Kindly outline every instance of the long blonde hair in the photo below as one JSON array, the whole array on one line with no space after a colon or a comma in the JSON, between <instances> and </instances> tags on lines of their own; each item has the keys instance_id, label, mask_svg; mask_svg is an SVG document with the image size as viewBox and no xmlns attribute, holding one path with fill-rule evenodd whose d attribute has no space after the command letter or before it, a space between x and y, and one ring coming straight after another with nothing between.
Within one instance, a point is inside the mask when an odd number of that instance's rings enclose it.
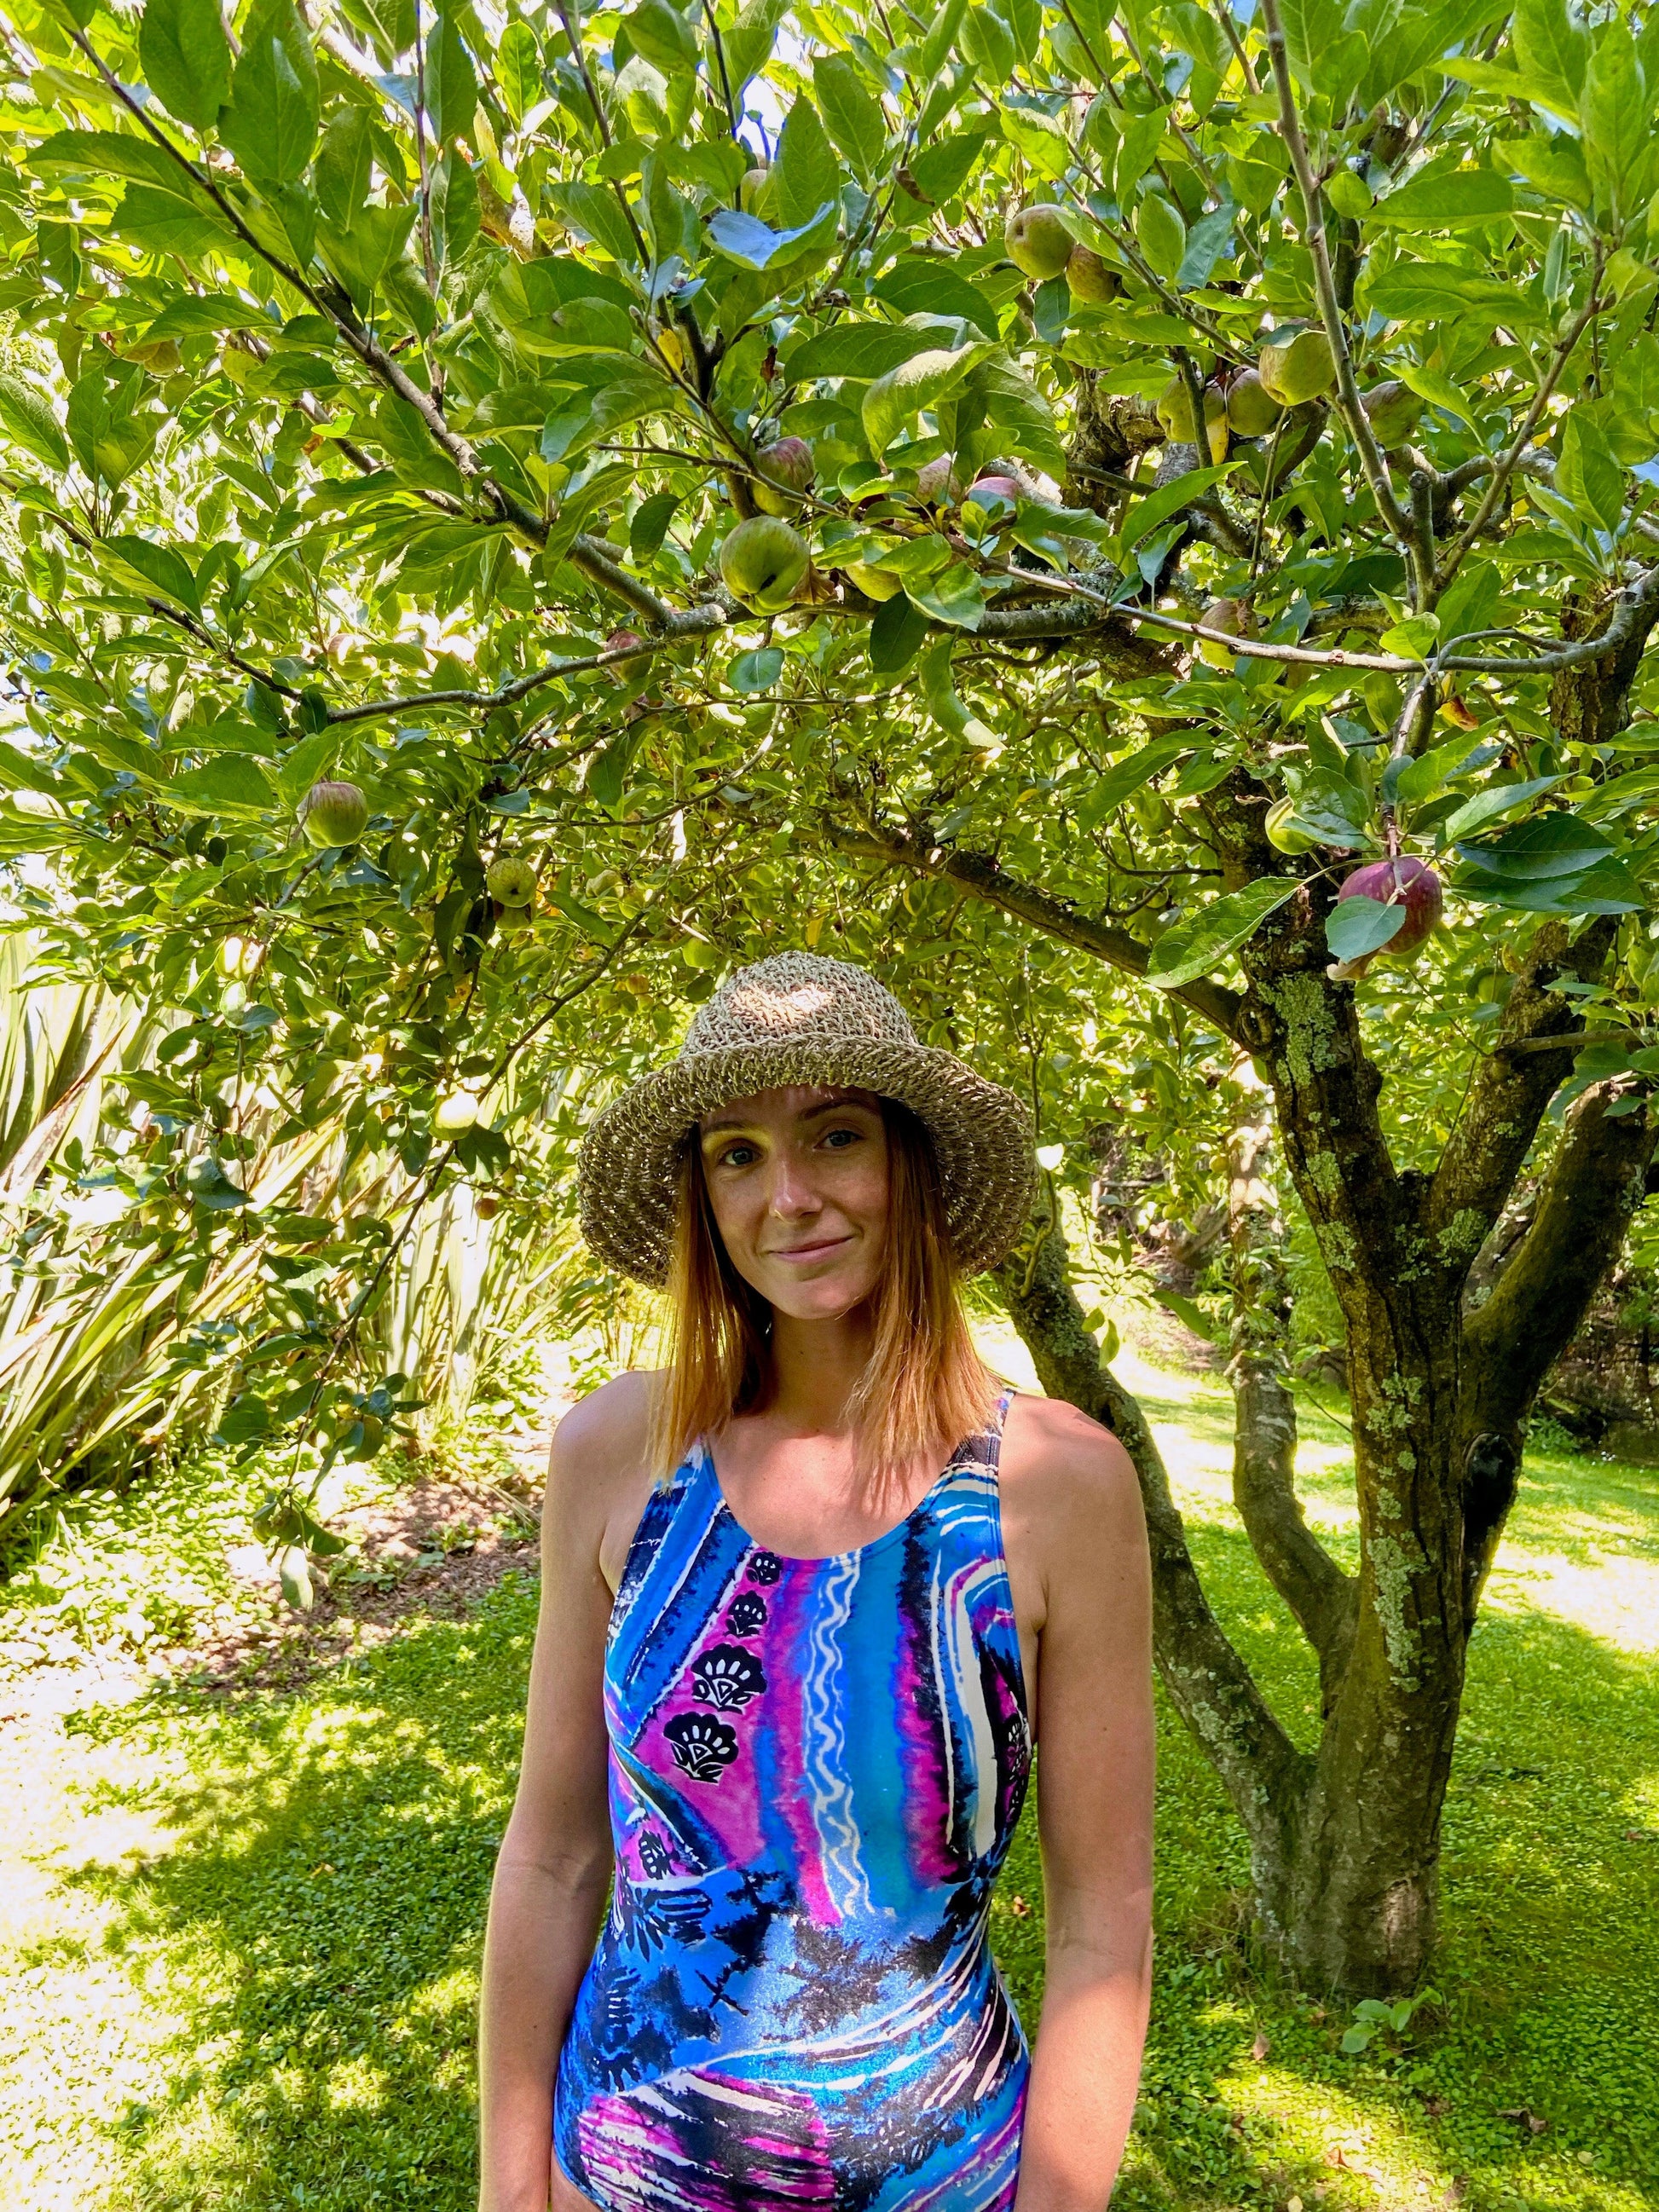
<instances>
[{"instance_id":1,"label":"long blonde hair","mask_svg":"<svg viewBox=\"0 0 1659 2212\"><path fill-rule=\"evenodd\" d=\"M872 1502L900 1487L922 1453L982 1431L989 1419L996 1387L972 1343L964 1317L933 1145L920 1119L897 1102L882 1099L889 1167L888 1249L874 1300L874 1343L850 1402L856 1468ZM698 1437L714 1438L733 1416L764 1409L775 1388L770 1339L772 1307L732 1265L714 1218L695 1133L682 1153L670 1274L669 1358L653 1399L650 1456L659 1480L673 1471Z\"/></svg>"}]
</instances>

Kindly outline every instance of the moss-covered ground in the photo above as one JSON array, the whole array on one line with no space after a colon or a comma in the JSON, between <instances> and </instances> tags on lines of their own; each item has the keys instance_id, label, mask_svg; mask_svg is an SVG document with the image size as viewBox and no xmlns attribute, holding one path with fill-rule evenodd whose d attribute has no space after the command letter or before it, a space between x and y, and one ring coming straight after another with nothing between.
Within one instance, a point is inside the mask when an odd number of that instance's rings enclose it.
<instances>
[{"instance_id":1,"label":"moss-covered ground","mask_svg":"<svg viewBox=\"0 0 1659 2212\"><path fill-rule=\"evenodd\" d=\"M527 1574L512 1574L460 1620L413 1614L378 1649L330 1662L291 1691L173 1686L73 1713L9 1773L0 1875L0 2202L9 2212L462 2211L473 2201L471 2022L483 1899L514 1780L535 1593ZM1337 2047L1350 2021L1282 1987L1249 1942L1243 1840L1206 1767L1167 1714L1161 1743L1158 1981L1142 2104L1117 2202L1130 2207L1453 2207L1629 2212L1659 2201L1659 1477L1607 1462L1548 1457L1532 1464L1474 1644L1467 1717L1447 1813L1439 2002L1357 2057ZM1215 1602L1297 1732L1314 1727L1313 1674L1287 1615L1263 1582L1225 1504L1230 1407L1219 1386L1124 1365L1157 1421ZM1035 1839L1027 1821L994 1908L998 1949L1029 2021L1040 2006L1042 1917ZM1352 1539L1340 1427L1310 1413L1301 1461L1310 1516L1340 1551Z\"/></svg>"}]
</instances>

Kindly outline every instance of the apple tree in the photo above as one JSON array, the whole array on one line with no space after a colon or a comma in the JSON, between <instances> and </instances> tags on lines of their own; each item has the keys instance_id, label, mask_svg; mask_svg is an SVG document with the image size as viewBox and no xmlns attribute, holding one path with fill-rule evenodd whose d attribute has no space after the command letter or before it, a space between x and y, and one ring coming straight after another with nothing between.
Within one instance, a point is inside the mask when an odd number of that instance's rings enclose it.
<instances>
[{"instance_id":1,"label":"apple tree","mask_svg":"<svg viewBox=\"0 0 1659 2212\"><path fill-rule=\"evenodd\" d=\"M1147 1089L1172 1133L1199 1126L1218 1188L1231 1126L1243 1516L1260 1559L1318 1655L1324 1713L1309 1748L1275 1715L1207 1604L1147 1432L1084 1318L1052 1206L1002 1285L1047 1383L1114 1424L1137 1457L1155 1538L1160 1669L1249 1832L1263 1926L1308 1981L1364 1994L1410 1987L1433 1943L1438 1826L1480 1587L1515 1492L1532 1396L1616 1251L1650 1168L1654 739L1646 644L1659 609L1650 472L1659 443L1653 242L1659 18L1555 1L1270 0L1237 12L1180 0L951 0L940 10L641 0L623 12L386 0L254 0L228 22L208 0L20 0L5 42L3 465L10 732L0 836L56 956L149 999L173 1026L141 1100L165 1144L141 1203L196 1210L203 1238L270 1234L269 1308L245 1330L231 1416L250 1437L364 1425L351 1349L400 1219L447 1176L511 1178L515 1113L578 1116L546 1071L623 1075L729 958L787 940L848 946L900 981L939 1039L973 1036L1067 1142L1110 1100L1111 1039L1144 1025ZM1259 1176L1261 1085L1346 1320L1362 1556L1350 1575L1308 1529L1295 1497ZM236 1175L255 1106L277 1136L332 1115L380 1192L356 1243L252 1218ZM1480 1304L1468 1272L1523 1174L1540 1182L1530 1227Z\"/></svg>"}]
</instances>

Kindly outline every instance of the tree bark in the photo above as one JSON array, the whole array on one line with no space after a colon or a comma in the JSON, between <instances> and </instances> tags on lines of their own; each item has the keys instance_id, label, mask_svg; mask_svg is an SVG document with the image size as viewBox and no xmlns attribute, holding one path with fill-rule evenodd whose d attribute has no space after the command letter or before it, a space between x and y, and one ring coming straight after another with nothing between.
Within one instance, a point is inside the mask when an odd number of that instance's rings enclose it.
<instances>
[{"instance_id":1,"label":"tree bark","mask_svg":"<svg viewBox=\"0 0 1659 2212\"><path fill-rule=\"evenodd\" d=\"M1647 1117L1602 1091L1576 1109L1533 1220L1496 1290L1465 1319L1462 1292L1472 1263L1523 1170L1548 1103L1570 1070L1577 1001L1553 987L1565 975L1593 981L1612 942L1609 922L1539 929L1435 1174L1395 1166L1377 1108L1382 1075L1366 1054L1352 986L1331 981L1323 927L1330 883L1313 872L1242 951L1246 993L1201 978L1170 994L1251 1054L1270 1079L1282 1153L1317 1238L1347 1325L1360 1553L1358 1576L1342 1577L1307 1528L1291 1482L1294 1430L1273 1390L1270 1362L1243 1361L1235 1495L1254 1548L1319 1655L1325 1717L1316 1755L1294 1747L1206 1602L1157 1449L1139 1410L1103 1364L1066 1279L1063 1238L1048 1220L1000 1277L1011 1314L1032 1352L1044 1387L1115 1429L1136 1462L1152 1534L1158 1665L1172 1700L1217 1768L1249 1838L1261 1929L1302 1984L1350 1996L1396 1996L1420 1981L1435 1942L1441 1814L1459 1718L1468 1638L1483 1579L1514 1492L1525 1420L1539 1382L1613 1261L1655 1152ZM1139 940L915 825L832 833L843 848L939 877L1109 966L1143 975L1148 953ZM1267 793L1241 769L1200 799L1229 887L1287 869L1261 835ZM1233 1161L1240 1277L1261 1314L1276 1294L1250 1274L1260 1265L1254 1152L1242 1142ZM1559 1036L1561 1051L1516 1049Z\"/></svg>"},{"instance_id":2,"label":"tree bark","mask_svg":"<svg viewBox=\"0 0 1659 2212\"><path fill-rule=\"evenodd\" d=\"M1147 1522L1152 1559L1155 1663L1170 1700L1215 1767L1247 1832L1257 1898L1274 1901L1288 1896L1299 1815L1311 1763L1291 1742L1212 1612L1192 1559L1182 1520L1171 1494L1166 1468L1140 1407L1103 1359L1071 1285L1064 1233L1058 1223L1045 1217L1033 1222L1031 1240L995 1271L997 1285L1047 1394L1071 1403L1118 1436L1136 1469ZM1275 1943L1284 1942L1287 1930L1275 1925L1267 1930Z\"/></svg>"}]
</instances>

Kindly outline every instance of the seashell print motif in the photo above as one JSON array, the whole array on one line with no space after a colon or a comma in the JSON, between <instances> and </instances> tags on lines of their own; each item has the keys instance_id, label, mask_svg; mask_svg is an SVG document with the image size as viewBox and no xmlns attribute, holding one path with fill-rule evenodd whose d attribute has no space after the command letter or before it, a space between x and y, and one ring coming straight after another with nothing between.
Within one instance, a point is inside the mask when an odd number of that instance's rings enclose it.
<instances>
[{"instance_id":1,"label":"seashell print motif","mask_svg":"<svg viewBox=\"0 0 1659 2212\"><path fill-rule=\"evenodd\" d=\"M692 1664L693 1693L697 1698L723 1711L740 1710L766 1688L766 1677L758 1660L738 1645L721 1644L702 1654Z\"/></svg>"},{"instance_id":2,"label":"seashell print motif","mask_svg":"<svg viewBox=\"0 0 1659 2212\"><path fill-rule=\"evenodd\" d=\"M722 1720L687 1711L673 1717L665 1724L663 1733L678 1767L696 1782L717 1783L725 1769L737 1758L738 1745L735 1730Z\"/></svg>"},{"instance_id":3,"label":"seashell print motif","mask_svg":"<svg viewBox=\"0 0 1659 2212\"><path fill-rule=\"evenodd\" d=\"M764 1601L755 1592L743 1590L736 1595L728 1607L725 1618L725 1626L729 1634L747 1638L756 1634L766 1623L768 1613Z\"/></svg>"}]
</instances>

